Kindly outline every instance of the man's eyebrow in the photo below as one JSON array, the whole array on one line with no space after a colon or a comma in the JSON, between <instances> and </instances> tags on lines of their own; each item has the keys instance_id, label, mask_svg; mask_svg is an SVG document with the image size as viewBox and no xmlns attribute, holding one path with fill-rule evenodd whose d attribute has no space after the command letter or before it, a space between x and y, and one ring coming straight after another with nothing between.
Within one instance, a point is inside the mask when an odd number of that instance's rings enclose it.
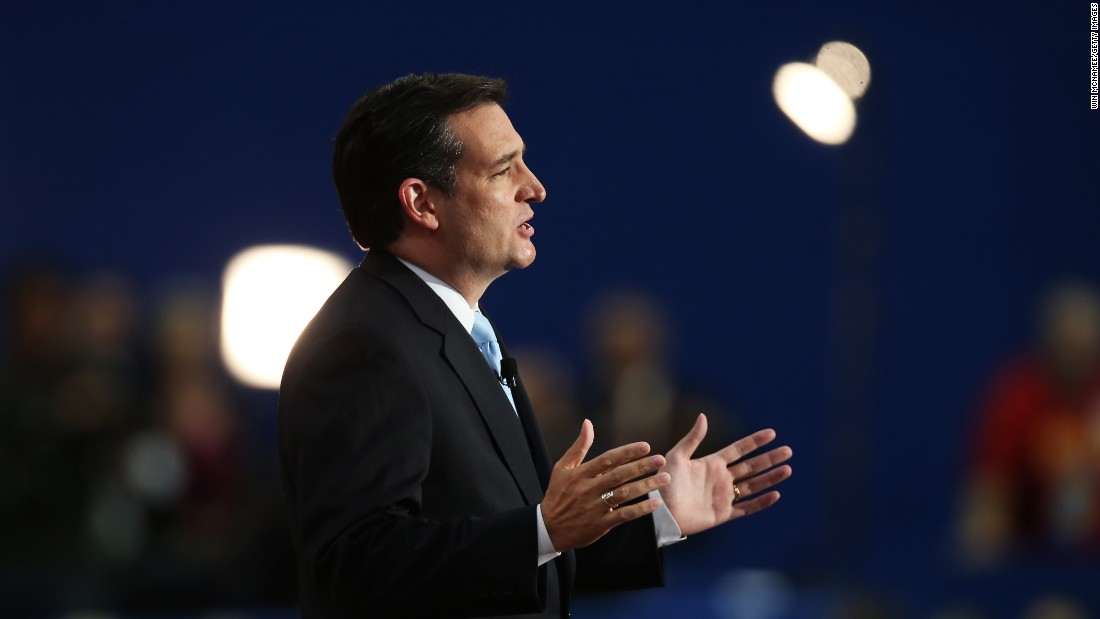
<instances>
[{"instance_id":1,"label":"man's eyebrow","mask_svg":"<svg viewBox=\"0 0 1100 619\"><path fill-rule=\"evenodd\" d=\"M493 167L499 166L510 162L526 152L526 146L524 143L521 148L501 156L494 162Z\"/></svg>"}]
</instances>

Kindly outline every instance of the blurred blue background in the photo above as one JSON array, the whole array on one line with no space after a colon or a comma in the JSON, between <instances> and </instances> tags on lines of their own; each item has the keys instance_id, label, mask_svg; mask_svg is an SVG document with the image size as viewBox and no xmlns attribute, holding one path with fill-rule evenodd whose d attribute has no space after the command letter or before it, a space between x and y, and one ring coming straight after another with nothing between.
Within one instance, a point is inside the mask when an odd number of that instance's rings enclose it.
<instances>
[{"instance_id":1,"label":"blurred blue background","mask_svg":"<svg viewBox=\"0 0 1100 619\"><path fill-rule=\"evenodd\" d=\"M103 270L123 275L146 305L172 280L216 292L224 265L236 251L258 243L300 243L323 247L358 261L330 181L331 140L350 104L370 87L409 72L458 71L505 77L512 88L507 111L529 147L527 161L549 191L534 220L539 257L531 269L499 279L483 300L511 345L548 348L566 360L580 385L592 374L583 327L596 300L609 289L629 288L654 298L668 316L671 366L679 381L723 404L731 432L772 426L795 451L794 475L775 509L668 549L670 587L629 597L582 599L577 616L625 616L640 609L666 616L931 616L949 609L1017 617L1035 597L1060 592L1099 614L1096 556L1018 560L984 570L967 570L955 555L955 524L979 398L996 367L1030 343L1036 302L1050 285L1065 277L1100 282L1095 240L1100 229L1100 113L1088 107L1088 3L929 3L902 5L840 1L807 5L681 4L347 3L313 7L298 3L30 3L4 7L0 30L0 267L44 259L74 282ZM867 54L873 73L852 141L835 148L811 142L778 110L770 92L773 74L784 62L811 61L820 44L848 40ZM225 607L259 615L293 614L293 574L200 608L122 605L118 613L193 612ZM254 448L256 478L274 474L274 394L233 386L230 390ZM44 612L116 608L111 597L77 592L71 606L43 604ZM277 531L255 552L286 558Z\"/></svg>"}]
</instances>

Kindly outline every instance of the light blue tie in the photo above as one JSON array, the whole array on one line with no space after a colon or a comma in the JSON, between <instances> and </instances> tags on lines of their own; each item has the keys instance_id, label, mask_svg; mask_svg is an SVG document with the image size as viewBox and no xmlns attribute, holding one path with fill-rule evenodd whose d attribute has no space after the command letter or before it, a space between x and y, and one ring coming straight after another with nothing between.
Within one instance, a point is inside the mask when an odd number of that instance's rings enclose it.
<instances>
[{"instance_id":1,"label":"light blue tie","mask_svg":"<svg viewBox=\"0 0 1100 619\"><path fill-rule=\"evenodd\" d=\"M495 333L488 319L479 311L474 312L474 323L471 335L489 365L498 377L501 373L501 364L502 356ZM502 389L515 411L515 406L511 390L501 382Z\"/></svg>"}]
</instances>

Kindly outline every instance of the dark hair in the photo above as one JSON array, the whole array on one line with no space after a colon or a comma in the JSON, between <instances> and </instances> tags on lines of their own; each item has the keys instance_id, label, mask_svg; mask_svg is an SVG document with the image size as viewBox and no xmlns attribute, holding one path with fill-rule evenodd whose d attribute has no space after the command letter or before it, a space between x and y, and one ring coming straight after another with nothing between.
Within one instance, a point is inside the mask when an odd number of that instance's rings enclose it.
<instances>
[{"instance_id":1,"label":"dark hair","mask_svg":"<svg viewBox=\"0 0 1100 619\"><path fill-rule=\"evenodd\" d=\"M451 130L448 120L451 115L485 104L503 102L506 97L506 83L500 79L451 73L440 74L408 75L369 91L351 107L334 142L333 176L345 218L353 238L364 249L385 247L398 238L404 225L397 189L406 178L418 178L452 196L455 184L455 165L463 153L464 146Z\"/></svg>"}]
</instances>

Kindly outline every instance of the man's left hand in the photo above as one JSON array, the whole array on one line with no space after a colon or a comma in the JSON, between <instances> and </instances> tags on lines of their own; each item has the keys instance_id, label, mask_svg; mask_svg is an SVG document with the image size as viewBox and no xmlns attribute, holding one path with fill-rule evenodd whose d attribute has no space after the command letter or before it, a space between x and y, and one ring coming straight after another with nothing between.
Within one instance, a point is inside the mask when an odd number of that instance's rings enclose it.
<instances>
[{"instance_id":1,"label":"man's left hand","mask_svg":"<svg viewBox=\"0 0 1100 619\"><path fill-rule=\"evenodd\" d=\"M762 510L775 504L781 496L777 491L762 492L789 477L793 471L789 465L777 466L792 457L792 450L785 445L747 459L748 455L774 440L776 433L770 429L762 430L739 440L712 454L698 459L691 458L707 431L706 415L700 414L694 426L666 455L666 465L660 470L671 474L670 484L660 490L663 499L684 535L690 535L704 531L724 523Z\"/></svg>"}]
</instances>

